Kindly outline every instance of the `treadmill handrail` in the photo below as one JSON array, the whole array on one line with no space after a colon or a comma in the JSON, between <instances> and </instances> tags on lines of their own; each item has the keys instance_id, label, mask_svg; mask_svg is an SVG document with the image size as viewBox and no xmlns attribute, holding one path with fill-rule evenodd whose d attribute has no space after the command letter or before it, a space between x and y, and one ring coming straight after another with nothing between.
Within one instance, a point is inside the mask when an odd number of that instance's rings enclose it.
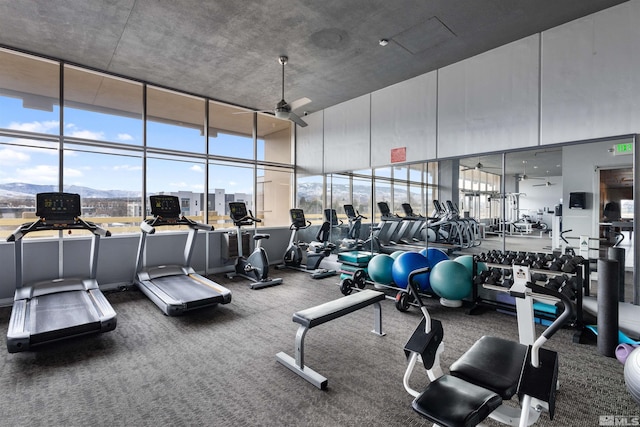
<instances>
[{"instance_id":1,"label":"treadmill handrail","mask_svg":"<svg viewBox=\"0 0 640 427\"><path fill-rule=\"evenodd\" d=\"M48 221L44 218L40 218L34 222L21 224L7 239L7 242L16 242L22 239L26 234L37 231L60 230L64 230L81 229L90 231L95 235L103 237L107 237L111 236L111 232L92 222L86 221L76 216L72 221L63 221L59 220L55 221Z\"/></svg>"},{"instance_id":2,"label":"treadmill handrail","mask_svg":"<svg viewBox=\"0 0 640 427\"><path fill-rule=\"evenodd\" d=\"M208 224L200 223L183 216L176 218L166 218L159 216L153 218L142 221L140 227L143 232L149 234L154 234L157 226L174 226L185 225L191 227L189 228L205 231L213 231L215 226Z\"/></svg>"}]
</instances>

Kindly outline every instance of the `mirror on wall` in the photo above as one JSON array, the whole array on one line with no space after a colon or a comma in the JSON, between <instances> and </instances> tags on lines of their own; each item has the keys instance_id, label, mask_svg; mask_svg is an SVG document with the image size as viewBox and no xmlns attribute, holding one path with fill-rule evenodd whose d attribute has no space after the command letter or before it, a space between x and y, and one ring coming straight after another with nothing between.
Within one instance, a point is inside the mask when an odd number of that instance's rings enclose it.
<instances>
[{"instance_id":1,"label":"mirror on wall","mask_svg":"<svg viewBox=\"0 0 640 427\"><path fill-rule=\"evenodd\" d=\"M552 237L561 231L562 223L560 214L563 197L563 147L541 147L533 150L510 152L505 155L505 245L510 250L518 250L538 252L549 252L559 245Z\"/></svg>"},{"instance_id":2,"label":"mirror on wall","mask_svg":"<svg viewBox=\"0 0 640 427\"><path fill-rule=\"evenodd\" d=\"M460 217L474 219L478 224L478 246L484 249L489 243L489 249L501 249L501 239L505 225L505 221L503 213L505 200L501 193L501 188L503 176L502 169L502 155L498 154L492 155L466 157L458 161L458 180L454 178L452 185L457 188L451 194L453 206L458 208ZM441 193L441 203L446 204L448 195L446 191Z\"/></svg>"},{"instance_id":3,"label":"mirror on wall","mask_svg":"<svg viewBox=\"0 0 640 427\"><path fill-rule=\"evenodd\" d=\"M633 228L633 157L628 145L634 143L630 137L581 143L562 146L539 147L535 149L504 153L504 175L500 176L502 155L471 157L460 160L460 189L459 194L461 211L468 211L483 224L485 236L481 250L498 249L543 252L563 250L568 246L578 248L581 237L589 239L588 249L583 248L583 254L592 259L607 256L607 249L615 244L626 249L626 268L632 268L634 263ZM490 188L490 175L495 176L494 187ZM499 190L504 177L504 191ZM620 145L628 149L617 149ZM483 189L483 175L486 182Z\"/></svg>"}]
</instances>

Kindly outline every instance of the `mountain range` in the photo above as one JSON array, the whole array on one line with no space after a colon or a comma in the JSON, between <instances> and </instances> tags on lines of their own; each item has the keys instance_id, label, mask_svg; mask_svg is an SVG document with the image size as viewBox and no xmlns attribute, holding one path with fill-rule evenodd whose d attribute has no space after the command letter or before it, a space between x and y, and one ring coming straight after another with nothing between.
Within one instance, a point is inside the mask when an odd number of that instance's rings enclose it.
<instances>
[{"instance_id":1,"label":"mountain range","mask_svg":"<svg viewBox=\"0 0 640 427\"><path fill-rule=\"evenodd\" d=\"M57 185L41 185L25 183L9 183L5 184L0 184L0 198L15 198L34 197L37 193L50 192L54 192L58 191ZM140 192L121 190L99 190L87 187L72 185L64 186L64 191L67 192L80 194L84 198L131 198L140 197Z\"/></svg>"}]
</instances>

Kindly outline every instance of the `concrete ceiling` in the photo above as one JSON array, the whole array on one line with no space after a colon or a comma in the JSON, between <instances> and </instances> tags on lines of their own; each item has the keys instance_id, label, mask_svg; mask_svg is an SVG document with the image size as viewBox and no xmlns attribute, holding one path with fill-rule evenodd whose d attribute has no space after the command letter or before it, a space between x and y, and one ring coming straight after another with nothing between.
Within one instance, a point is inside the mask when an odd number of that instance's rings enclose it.
<instances>
[{"instance_id":1,"label":"concrete ceiling","mask_svg":"<svg viewBox=\"0 0 640 427\"><path fill-rule=\"evenodd\" d=\"M285 79L285 99L290 102L306 96L313 101L302 110L314 112L374 91L623 2L619 0L339 0L306 1L302 0L154 0L0 0L0 45L27 51L155 84L258 110L273 109L281 97L281 67L277 60L281 54L289 57ZM390 40L385 48L378 44L382 38Z\"/></svg>"}]
</instances>

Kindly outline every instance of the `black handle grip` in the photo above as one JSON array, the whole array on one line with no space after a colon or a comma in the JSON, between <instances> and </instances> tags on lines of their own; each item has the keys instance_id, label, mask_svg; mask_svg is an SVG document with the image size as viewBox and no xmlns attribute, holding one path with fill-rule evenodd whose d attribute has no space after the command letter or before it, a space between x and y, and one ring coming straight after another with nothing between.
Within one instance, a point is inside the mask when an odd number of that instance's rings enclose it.
<instances>
[{"instance_id":1,"label":"black handle grip","mask_svg":"<svg viewBox=\"0 0 640 427\"><path fill-rule=\"evenodd\" d=\"M422 274L430 273L432 267L426 267L417 269L410 272L408 276L408 283L407 288L410 294L414 296L420 307L423 307L424 305L418 292L416 285L413 280L415 276Z\"/></svg>"}]
</instances>

